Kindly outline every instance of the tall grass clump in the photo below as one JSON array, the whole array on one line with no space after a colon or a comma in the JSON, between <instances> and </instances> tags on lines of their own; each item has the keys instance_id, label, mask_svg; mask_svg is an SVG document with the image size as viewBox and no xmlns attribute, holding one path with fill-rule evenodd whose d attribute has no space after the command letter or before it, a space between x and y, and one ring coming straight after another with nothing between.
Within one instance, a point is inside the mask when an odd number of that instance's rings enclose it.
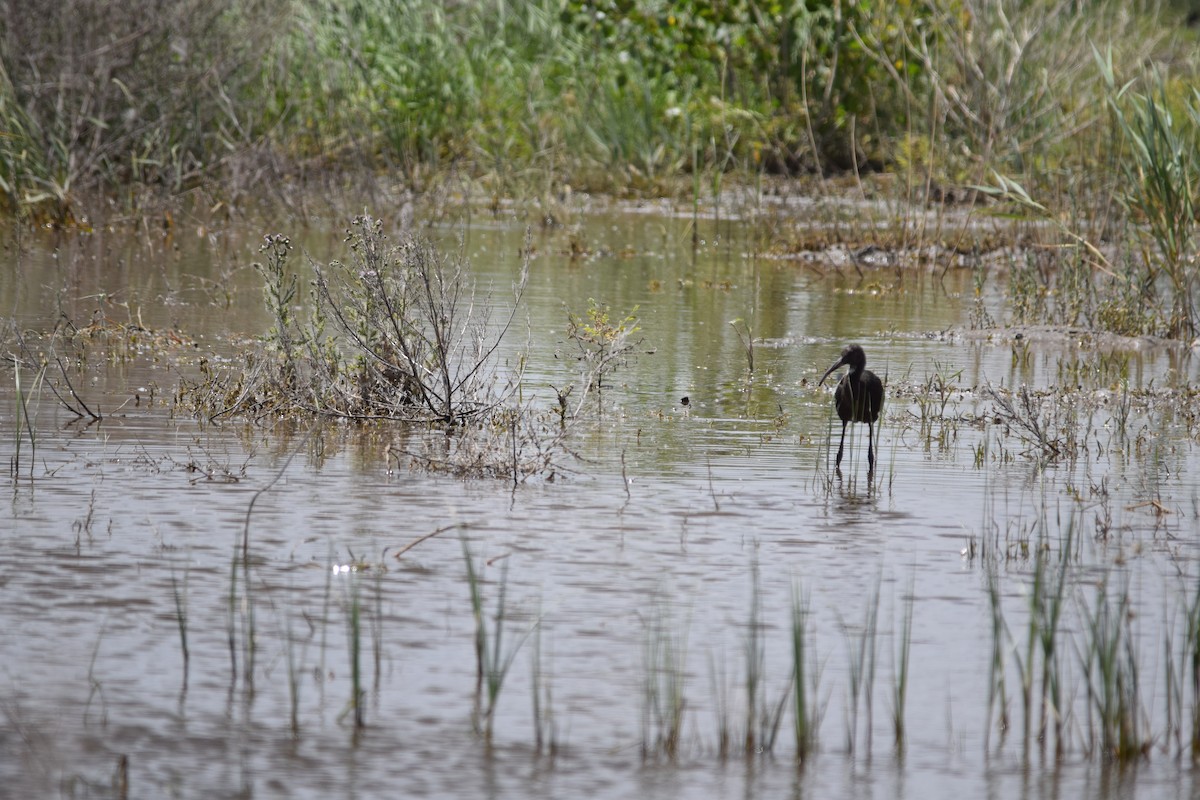
<instances>
[{"instance_id":1,"label":"tall grass clump","mask_svg":"<svg viewBox=\"0 0 1200 800\"><path fill-rule=\"evenodd\" d=\"M1146 710L1142 698L1141 673L1127 589L1115 597L1110 595L1107 584L1102 582L1097 589L1093 605L1082 609L1084 645L1080 655L1087 687L1089 748L1104 758L1117 762L1128 762L1145 757L1153 742L1146 730Z\"/></svg>"},{"instance_id":2,"label":"tall grass clump","mask_svg":"<svg viewBox=\"0 0 1200 800\"><path fill-rule=\"evenodd\" d=\"M1026 253L1020 258L1038 261L1014 273L1013 297L1018 321L1070 325L1083 324L1124 335L1150 334L1178 339L1192 339L1200 328L1196 305L1198 249L1196 239L1197 210L1200 197L1200 97L1186 71L1193 68L1186 59L1166 66L1162 54L1173 50L1163 31L1145 37L1089 36L1075 39L1071 49L1087 48L1086 63L1080 52L1072 56L1072 80L1080 89L1070 107L1081 109L1073 124L1056 126L1072 132L1033 162L992 164L987 168L1024 177L995 176L1000 190L983 190L1008 200L1036 223L1028 228L1030 239L1058 246L1039 255ZM1129 12L1103 3L1082 12L1094 22Z\"/></svg>"},{"instance_id":3,"label":"tall grass clump","mask_svg":"<svg viewBox=\"0 0 1200 800\"><path fill-rule=\"evenodd\" d=\"M674 631L669 613L660 608L657 614L647 622L645 634L642 733L642 759L651 759L660 753L672 762L677 758L682 737L685 708L687 633Z\"/></svg>"},{"instance_id":4,"label":"tall grass clump","mask_svg":"<svg viewBox=\"0 0 1200 800\"><path fill-rule=\"evenodd\" d=\"M866 715L862 725L866 735L866 747L869 755L871 748L873 729L873 694L874 678L877 661L876 656L880 580L877 579L873 593L869 597L862 624L856 628L842 621L841 625L847 642L849 671L847 691L848 695L847 722L847 751L854 754L858 744L859 714L861 707Z\"/></svg>"},{"instance_id":5,"label":"tall grass clump","mask_svg":"<svg viewBox=\"0 0 1200 800\"><path fill-rule=\"evenodd\" d=\"M498 55L496 46L487 47L483 38L466 35L458 17L472 12L421 2L402 5L375 0L353 4L302 4L297 8L295 24L285 29L286 35L279 43L271 79L281 90L273 98L272 111L284 127L285 141L294 144L302 154L328 152L341 160L381 158L387 164L403 168L412 183L425 171L465 155L476 113L481 110L480 78L486 74L486 63Z\"/></svg>"},{"instance_id":6,"label":"tall grass clump","mask_svg":"<svg viewBox=\"0 0 1200 800\"><path fill-rule=\"evenodd\" d=\"M777 700L771 700L767 686L766 663L766 645L767 637L762 615L762 603L759 566L755 563L752 568L751 607L743 647L744 664L745 718L743 749L745 756L772 754L786 706L791 686L786 687Z\"/></svg>"},{"instance_id":7,"label":"tall grass clump","mask_svg":"<svg viewBox=\"0 0 1200 800\"><path fill-rule=\"evenodd\" d=\"M1062 617L1067 604L1069 568L1073 543L1077 540L1073 518L1057 551L1051 549L1045 533L1049 523L1043 513L1030 530L1020 550L1033 558L1033 572L1023 594L1028 604L1023 640L1010 629L1003 612L998 559L1006 556L994 545L984 549L988 597L991 614L991 635L992 641L988 699L988 724L995 720L1003 741L1010 729L1009 697L1007 684L1006 663L1010 656L1020 683L1019 701L1022 714L1021 741L1022 753L1026 758L1034 741L1044 750L1053 735L1055 760L1065 754L1067 728L1070 722L1070 708L1064 688L1063 633ZM1043 532L1034 539L1036 529ZM985 742L991 737L989 728Z\"/></svg>"},{"instance_id":8,"label":"tall grass clump","mask_svg":"<svg viewBox=\"0 0 1200 800\"><path fill-rule=\"evenodd\" d=\"M1134 244L1138 266L1137 283L1144 301L1159 310L1159 327L1166 336L1179 339L1195 337L1198 323L1195 295L1198 277L1196 237L1200 194L1200 93L1194 88L1181 99L1168 96L1171 84L1157 71L1148 76L1149 89L1142 92L1132 91L1132 82L1118 87L1110 55L1097 54L1108 90L1108 104L1129 153L1121 163L1123 192L1118 196L1138 224L1134 234L1145 232Z\"/></svg>"},{"instance_id":9,"label":"tall grass clump","mask_svg":"<svg viewBox=\"0 0 1200 800\"><path fill-rule=\"evenodd\" d=\"M1061 167L1103 158L1093 143L1104 114L1089 48L1113 43L1119 68L1175 55L1157 4L1060 0L907 0L899 2L820 0L790 4L597 0L489 0L483 3L408 2L290 3L285 0L185 0L166 7L144 0L114 6L101 0L71 0L45 7L30 0L7 0L0 40L0 199L5 210L68 222L79 215L80 193L103 190L137 211L139 189L154 187L164 193L226 193L241 201L249 189L285 189L294 178L332 181L348 171L422 192L452 181L487 195L549 196L568 185L590 191L671 194L707 185L718 205L728 172L756 183L766 172L793 175L900 168L931 182L981 182L989 169L1033 178L1038 189L1061 183Z\"/></svg>"},{"instance_id":10,"label":"tall grass clump","mask_svg":"<svg viewBox=\"0 0 1200 800\"><path fill-rule=\"evenodd\" d=\"M1074 531L1069 527L1056 570L1048 562L1051 554L1045 549L1039 549L1035 564L1034 582L1030 595L1030 613L1027 666L1029 674L1024 681L1026 743L1028 743L1033 701L1032 665L1035 642L1040 654L1041 670L1040 708L1036 738L1040 745L1044 747L1049 737L1052 724L1056 758L1061 758L1065 749L1064 739L1068 710L1065 704L1061 656L1061 621L1066 599L1067 570Z\"/></svg>"},{"instance_id":11,"label":"tall grass clump","mask_svg":"<svg viewBox=\"0 0 1200 800\"><path fill-rule=\"evenodd\" d=\"M1087 80L1095 76L1089 47L1092 41L1109 41L1118 20L1128 21L1128 5L1111 2L1081 4L1067 0L1035 0L1031 3L1011 0L967 0L961 3L940 3L927 25L904 29L914 55L925 65L934 87L931 110L944 115L942 126L951 148L962 148L971 155L965 165L977 183L992 169L1036 176L1054 157L1065 158L1071 137L1103 121L1097 100L1100 86ZM927 30L942 34L935 40Z\"/></svg>"}]
</instances>

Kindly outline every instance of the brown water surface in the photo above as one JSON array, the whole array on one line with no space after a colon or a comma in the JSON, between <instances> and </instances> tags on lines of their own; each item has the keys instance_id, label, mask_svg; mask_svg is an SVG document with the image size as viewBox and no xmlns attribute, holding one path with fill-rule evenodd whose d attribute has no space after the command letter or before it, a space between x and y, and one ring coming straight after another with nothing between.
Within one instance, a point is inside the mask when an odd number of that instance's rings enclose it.
<instances>
[{"instance_id":1,"label":"brown water surface","mask_svg":"<svg viewBox=\"0 0 1200 800\"><path fill-rule=\"evenodd\" d=\"M1164 646L1182 647L1182 616L1195 597L1198 500L1195 406L1196 358L1180 347L1106 351L1081 334L1035 344L1006 335L962 335L978 312L970 270L868 270L755 255L753 225L703 219L695 250L689 220L617 208L535 236L531 281L504 357L528 354L525 398L546 407L578 374L565 326L592 298L638 316L643 345L576 429L566 473L520 485L389 468L384 448L421 434L390 427L203 424L171 409L180 374L195 375L199 356L230 357L268 327L254 270L259 230L163 239L106 234L58 240L25 237L0 255L0 307L35 350L58 323L99 326L67 370L80 397L105 417L98 424L74 418L26 368L19 376L36 436L16 431L17 377L10 363L0 374L0 451L9 470L10 506L0 525L0 778L4 796L123 797L122 759L130 797L982 797L1194 797L1196 779L1168 721ZM1096 732L1082 661L1098 584L1128 590L1149 758L1131 769L1112 769L1090 746ZM1059 643L1065 746L1061 761L1022 732L1021 673L1037 551L1070 561ZM832 472L832 388L815 385L846 342L859 342L889 390L874 479L867 480L864 426L853 426L842 477ZM471 729L476 685L475 632L463 546L481 569L490 632L501 593L506 598L502 654L514 654L496 711L492 745ZM1079 442L1069 457L1041 460L998 413L987 386L1050 388ZM520 266L521 224L491 221L430 230L450 250L461 244L483 286L502 305ZM807 602L811 672L820 725L815 753L797 767L791 698L793 597ZM760 707L783 710L772 751L745 756L748 663L761 667ZM337 220L287 232L317 262L345 257ZM665 686L679 687L684 719L675 761L655 745ZM989 707L994 643L988 572L995 576L1004 621L1004 700ZM913 609L902 751L897 752L892 717L906 607ZM366 727L354 730L351 654L356 607ZM536 686L555 755L537 752L532 695ZM986 310L1004 321L1002 275L984 281ZM755 339L753 373L732 320L746 320ZM104 335L106 322L145 331L131 338ZM721 755L721 728L731 732L734 752ZM394 557L416 538L455 526ZM997 722L1001 704L1011 719L1006 736ZM250 562L237 562L248 529ZM572 235L587 253L570 255Z\"/></svg>"}]
</instances>

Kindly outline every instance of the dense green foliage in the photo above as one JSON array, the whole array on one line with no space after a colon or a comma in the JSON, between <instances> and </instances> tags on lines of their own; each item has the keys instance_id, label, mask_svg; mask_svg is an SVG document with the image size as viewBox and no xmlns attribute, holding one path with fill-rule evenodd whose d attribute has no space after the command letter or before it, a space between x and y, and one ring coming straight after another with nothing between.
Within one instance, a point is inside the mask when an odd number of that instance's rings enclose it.
<instances>
[{"instance_id":1,"label":"dense green foliage","mask_svg":"<svg viewBox=\"0 0 1200 800\"><path fill-rule=\"evenodd\" d=\"M8 210L67 220L84 194L150 187L177 193L198 185L234 193L265 176L300 176L347 167L398 174L416 188L451 169L481 181L495 196L560 182L609 191L659 192L676 176L705 171L754 173L909 167L936 163L939 180L982 180L993 166L1010 173L1052 169L1088 146L1084 137L1103 124L1103 81L1090 57L1090 43L1114 46L1120 80L1138 76L1146 60L1179 58L1163 45L1170 20L1132 16L1124 4L1054 0L785 0L673 3L666 0L504 0L449 4L427 0L186 0L181 3L6 0L0 40L0 194Z\"/></svg>"}]
</instances>

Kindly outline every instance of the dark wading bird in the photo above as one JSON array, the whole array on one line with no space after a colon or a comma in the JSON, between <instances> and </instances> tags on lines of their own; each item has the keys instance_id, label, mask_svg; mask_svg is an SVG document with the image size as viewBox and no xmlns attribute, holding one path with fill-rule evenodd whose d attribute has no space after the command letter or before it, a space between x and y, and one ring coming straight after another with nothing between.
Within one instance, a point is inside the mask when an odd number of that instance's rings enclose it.
<instances>
[{"instance_id":1,"label":"dark wading bird","mask_svg":"<svg viewBox=\"0 0 1200 800\"><path fill-rule=\"evenodd\" d=\"M841 440L836 458L836 465L839 470L842 459L847 425L851 422L865 422L868 426L868 457L869 471L873 471L874 465L873 440L873 425L878 419L883 406L884 390L881 380L873 373L865 369L866 359L862 346L848 345L843 349L840 359L823 375L820 386L831 373L846 364L851 368L840 380L835 390L835 407L842 424Z\"/></svg>"}]
</instances>

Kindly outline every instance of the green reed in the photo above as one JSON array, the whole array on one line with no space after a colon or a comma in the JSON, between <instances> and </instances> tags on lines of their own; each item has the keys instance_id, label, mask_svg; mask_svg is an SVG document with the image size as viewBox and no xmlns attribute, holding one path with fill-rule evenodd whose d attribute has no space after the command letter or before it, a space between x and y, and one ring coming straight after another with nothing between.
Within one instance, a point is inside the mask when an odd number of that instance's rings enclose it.
<instances>
[{"instance_id":1,"label":"green reed","mask_svg":"<svg viewBox=\"0 0 1200 800\"><path fill-rule=\"evenodd\" d=\"M520 640L506 651L504 645L508 567L507 560L502 571L491 630L489 631L483 593L483 579L464 537L462 544L472 611L475 624L476 683L473 722L476 732L482 734L489 745L493 739L495 712L508 671L524 639Z\"/></svg>"},{"instance_id":2,"label":"green reed","mask_svg":"<svg viewBox=\"0 0 1200 800\"><path fill-rule=\"evenodd\" d=\"M987 703L987 722L984 733L984 750L989 748L993 717L995 721L995 727L1000 733L1000 742L1002 746L1009 728L1009 716L1005 663L1007 630L1004 620L998 572L998 565L994 558L990 560L984 557L991 622L991 657L989 663L989 673Z\"/></svg>"},{"instance_id":3,"label":"green reed","mask_svg":"<svg viewBox=\"0 0 1200 800\"><path fill-rule=\"evenodd\" d=\"M768 692L766 676L766 629L762 617L762 601L759 565L755 561L752 565L750 610L743 646L745 703L745 717L743 741L743 751L746 756L772 753L775 745L791 687L790 682L780 694L779 700L772 701Z\"/></svg>"},{"instance_id":4,"label":"green reed","mask_svg":"<svg viewBox=\"0 0 1200 800\"><path fill-rule=\"evenodd\" d=\"M859 714L861 708L865 716L863 726L866 736L866 748L868 755L871 750L873 727L873 689L876 666L877 627L881 577L877 577L873 591L868 597L862 624L856 628L841 620L841 627L847 643L849 672L848 677L847 750L851 753L855 753L858 743Z\"/></svg>"},{"instance_id":5,"label":"green reed","mask_svg":"<svg viewBox=\"0 0 1200 800\"><path fill-rule=\"evenodd\" d=\"M1144 728L1146 722L1141 683L1141 666L1136 648L1128 590L1123 588L1115 598L1110 593L1107 582L1101 582L1097 589L1093 606L1082 608L1084 641L1080 657L1087 689L1089 749L1110 761L1127 762L1142 758L1148 753L1153 741Z\"/></svg>"},{"instance_id":6,"label":"green reed","mask_svg":"<svg viewBox=\"0 0 1200 800\"><path fill-rule=\"evenodd\" d=\"M1181 103L1169 100L1167 80L1157 72L1149 76L1150 90L1143 93L1130 91L1130 83L1118 88L1111 48L1103 56L1097 48L1094 53L1108 92L1108 105L1132 156L1124 162L1123 203L1143 221L1158 250L1141 260L1143 290L1149 294L1145 299L1156 303L1155 290L1162 277L1169 288L1165 318L1166 335L1176 339L1194 336L1199 323L1194 297L1200 272L1195 263L1196 213L1200 206L1200 155L1196 154L1200 139L1200 93L1193 89L1190 97Z\"/></svg>"},{"instance_id":7,"label":"green reed","mask_svg":"<svg viewBox=\"0 0 1200 800\"><path fill-rule=\"evenodd\" d=\"M898 753L902 753L907 743L905 714L908 686L915 598L915 575L910 577L904 600L901 624L898 634L899 639L894 662L894 680L892 686L892 716L895 748Z\"/></svg>"},{"instance_id":8,"label":"green reed","mask_svg":"<svg viewBox=\"0 0 1200 800\"><path fill-rule=\"evenodd\" d=\"M1065 604L1068 570L1074 535L1074 518L1068 525L1064 541L1058 552L1058 568L1052 571L1050 563L1051 551L1047 548L1040 548L1035 563L1034 583L1030 593L1029 651L1031 660L1035 640L1040 651L1041 669L1040 711L1036 739L1044 747L1048 737L1051 720L1053 725L1056 758L1061 758L1065 749L1064 736L1067 710L1064 701L1060 652L1061 619ZM1025 715L1026 743L1028 743L1032 700L1030 696L1031 680L1025 683Z\"/></svg>"},{"instance_id":9,"label":"green reed","mask_svg":"<svg viewBox=\"0 0 1200 800\"><path fill-rule=\"evenodd\" d=\"M347 583L344 596L351 677L351 696L347 710L353 714L355 730L365 728L366 691L363 685L362 666L363 613L361 575L357 569L351 568L347 575Z\"/></svg>"},{"instance_id":10,"label":"green reed","mask_svg":"<svg viewBox=\"0 0 1200 800\"><path fill-rule=\"evenodd\" d=\"M792 594L791 637L793 667L792 672L793 724L795 737L797 762L803 763L815 752L820 719L817 697L818 683L818 672L815 668L816 656L810 624L811 607L808 594L800 590L798 584L794 584Z\"/></svg>"},{"instance_id":11,"label":"green reed","mask_svg":"<svg viewBox=\"0 0 1200 800\"><path fill-rule=\"evenodd\" d=\"M531 688L532 710L536 750L539 755L545 753L553 757L558 751L557 729L554 714L552 683L545 673L543 663L542 637L543 629L539 615L539 620L533 631L533 651L531 657Z\"/></svg>"}]
</instances>

